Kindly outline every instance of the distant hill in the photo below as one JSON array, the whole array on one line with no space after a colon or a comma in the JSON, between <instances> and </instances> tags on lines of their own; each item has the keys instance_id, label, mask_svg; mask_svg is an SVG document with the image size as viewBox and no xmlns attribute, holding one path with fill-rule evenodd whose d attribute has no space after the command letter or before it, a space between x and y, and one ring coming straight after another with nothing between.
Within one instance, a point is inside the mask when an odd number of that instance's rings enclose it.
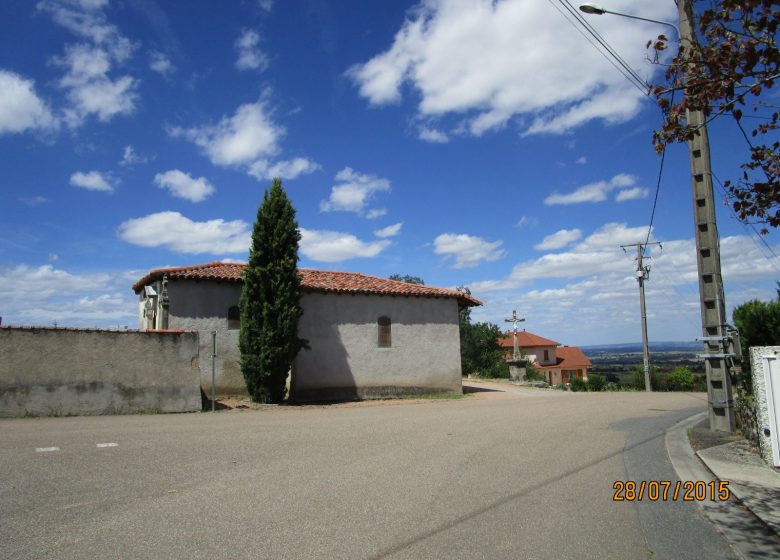
<instances>
[{"instance_id":1,"label":"distant hill","mask_svg":"<svg viewBox=\"0 0 780 560\"><path fill-rule=\"evenodd\" d=\"M601 345L581 346L582 351L589 357L606 354L642 353L642 342L635 343L630 343L606 345ZM703 353L703 343L699 341L687 341L685 342L649 342L649 349L651 353L656 352Z\"/></svg>"}]
</instances>

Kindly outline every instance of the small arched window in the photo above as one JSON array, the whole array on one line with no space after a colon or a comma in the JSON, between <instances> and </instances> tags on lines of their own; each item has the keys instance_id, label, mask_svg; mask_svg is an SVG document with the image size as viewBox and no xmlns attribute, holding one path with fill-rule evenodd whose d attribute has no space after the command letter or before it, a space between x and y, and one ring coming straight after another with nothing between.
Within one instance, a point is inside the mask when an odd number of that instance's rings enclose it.
<instances>
[{"instance_id":1,"label":"small arched window","mask_svg":"<svg viewBox=\"0 0 780 560\"><path fill-rule=\"evenodd\" d=\"M228 330L236 330L240 329L240 311L238 306L231 306L228 311Z\"/></svg>"},{"instance_id":2,"label":"small arched window","mask_svg":"<svg viewBox=\"0 0 780 560\"><path fill-rule=\"evenodd\" d=\"M391 347L391 322L390 318L386 316L382 316L377 320L378 328L378 347L383 348L387 348Z\"/></svg>"}]
</instances>

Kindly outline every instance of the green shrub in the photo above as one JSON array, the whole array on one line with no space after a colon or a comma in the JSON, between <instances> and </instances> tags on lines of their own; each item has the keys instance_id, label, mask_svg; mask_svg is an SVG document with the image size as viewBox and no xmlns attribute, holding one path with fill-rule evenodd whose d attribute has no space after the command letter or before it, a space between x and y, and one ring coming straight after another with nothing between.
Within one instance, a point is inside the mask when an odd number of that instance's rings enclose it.
<instances>
[{"instance_id":1,"label":"green shrub","mask_svg":"<svg viewBox=\"0 0 780 560\"><path fill-rule=\"evenodd\" d=\"M546 381L544 374L532 366L529 361L526 367L526 379L529 381Z\"/></svg>"},{"instance_id":2,"label":"green shrub","mask_svg":"<svg viewBox=\"0 0 780 560\"><path fill-rule=\"evenodd\" d=\"M605 390L606 382L605 377L598 374L592 374L588 376L587 387L590 392L591 391L597 392Z\"/></svg>"},{"instance_id":3,"label":"green shrub","mask_svg":"<svg viewBox=\"0 0 780 560\"><path fill-rule=\"evenodd\" d=\"M606 391L620 391L622 390L619 384L617 383L611 382L607 382L609 383L606 383L603 390Z\"/></svg>"},{"instance_id":4,"label":"green shrub","mask_svg":"<svg viewBox=\"0 0 780 560\"><path fill-rule=\"evenodd\" d=\"M587 391L588 387L587 382L580 378L575 378L571 380L570 385L571 390L575 392Z\"/></svg>"},{"instance_id":5,"label":"green shrub","mask_svg":"<svg viewBox=\"0 0 780 560\"><path fill-rule=\"evenodd\" d=\"M630 385L633 388L637 390L645 390L644 373L643 366L637 366L633 372ZM665 384L663 384L656 366L651 366L650 375L651 388L655 391L661 391L665 389Z\"/></svg>"},{"instance_id":6,"label":"green shrub","mask_svg":"<svg viewBox=\"0 0 780 560\"><path fill-rule=\"evenodd\" d=\"M667 377L666 382L669 390L674 391L690 391L693 387L695 383L695 379L691 371L687 367L681 366L677 366Z\"/></svg>"},{"instance_id":7,"label":"green shrub","mask_svg":"<svg viewBox=\"0 0 780 560\"><path fill-rule=\"evenodd\" d=\"M564 383L561 383L554 385L553 389L558 390L566 391L567 389L566 385L562 384Z\"/></svg>"}]
</instances>

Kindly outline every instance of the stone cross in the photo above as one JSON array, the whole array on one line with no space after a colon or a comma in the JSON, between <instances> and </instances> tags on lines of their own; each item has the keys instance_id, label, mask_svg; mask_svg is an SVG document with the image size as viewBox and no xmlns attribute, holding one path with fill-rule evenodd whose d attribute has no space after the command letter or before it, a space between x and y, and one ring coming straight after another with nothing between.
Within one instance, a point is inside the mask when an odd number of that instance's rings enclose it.
<instances>
[{"instance_id":1,"label":"stone cross","mask_svg":"<svg viewBox=\"0 0 780 560\"><path fill-rule=\"evenodd\" d=\"M518 318L515 310L513 310L513 314L511 318L505 320L505 322L509 322L513 323L513 359L517 361L520 357L520 354L518 344L518 331L517 322L524 322L526 318Z\"/></svg>"}]
</instances>

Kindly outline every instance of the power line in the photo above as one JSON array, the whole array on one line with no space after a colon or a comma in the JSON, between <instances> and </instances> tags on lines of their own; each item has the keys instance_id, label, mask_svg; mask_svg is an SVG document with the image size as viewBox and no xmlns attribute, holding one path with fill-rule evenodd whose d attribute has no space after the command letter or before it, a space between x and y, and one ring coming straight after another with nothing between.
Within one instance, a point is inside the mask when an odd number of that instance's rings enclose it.
<instances>
[{"instance_id":1,"label":"power line","mask_svg":"<svg viewBox=\"0 0 780 560\"><path fill-rule=\"evenodd\" d=\"M648 89L645 84L632 69L625 70L606 53L573 21L566 14L563 10L556 5L555 0L547 0L562 16L569 23L619 72L633 85L643 93L643 95L648 95ZM604 49L611 50L609 46L599 42ZM579 21L576 12L573 16ZM618 58L616 54L614 56Z\"/></svg>"}]
</instances>

